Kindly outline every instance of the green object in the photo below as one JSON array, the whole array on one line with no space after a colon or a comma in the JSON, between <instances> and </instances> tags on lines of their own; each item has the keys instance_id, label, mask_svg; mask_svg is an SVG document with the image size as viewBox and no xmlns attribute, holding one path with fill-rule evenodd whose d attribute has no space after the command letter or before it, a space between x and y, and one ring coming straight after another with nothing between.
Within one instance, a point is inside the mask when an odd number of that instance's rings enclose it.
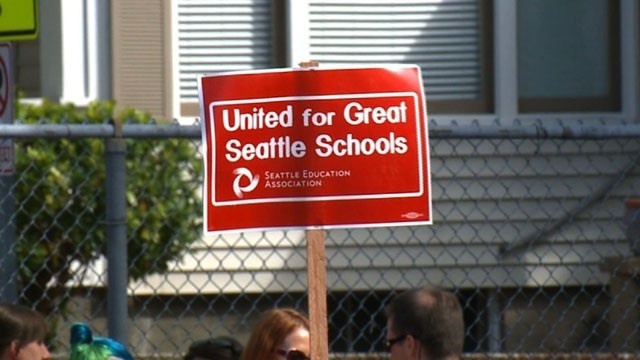
<instances>
[{"instance_id":1,"label":"green object","mask_svg":"<svg viewBox=\"0 0 640 360\"><path fill-rule=\"evenodd\" d=\"M73 269L72 264L88 266L97 259L107 254L105 212L107 199L105 191L106 171L104 138L63 138L56 139L24 139L15 142L16 152L16 216L19 291L26 302L37 304L37 310L50 315L68 299L69 290L66 284L76 276L80 282L83 274ZM128 267L129 278L133 280L152 274L166 273L172 263L182 258L192 243L201 237L202 224L201 179L204 164L198 152L197 142L189 139L144 139L126 138L126 164L128 257L118 264ZM134 109L114 110L115 104L111 102L94 102L82 108L69 104L58 104L45 99L39 104L18 103L16 107L16 122L27 125L42 124L103 124L109 119L119 118L126 124L145 124L152 125L154 121L149 114Z\"/></svg>"},{"instance_id":2,"label":"green object","mask_svg":"<svg viewBox=\"0 0 640 360\"><path fill-rule=\"evenodd\" d=\"M0 41L30 40L36 38L38 33L38 0L0 0Z\"/></svg>"},{"instance_id":3,"label":"green object","mask_svg":"<svg viewBox=\"0 0 640 360\"><path fill-rule=\"evenodd\" d=\"M97 346L93 344L80 344L72 347L72 350L70 354L70 360L105 360L110 358L111 354L108 348L104 346Z\"/></svg>"},{"instance_id":4,"label":"green object","mask_svg":"<svg viewBox=\"0 0 640 360\"><path fill-rule=\"evenodd\" d=\"M113 339L102 337L94 337L91 329L86 323L74 323L71 327L70 336L70 342L71 348L69 360L134 360L132 355L124 345Z\"/></svg>"}]
</instances>

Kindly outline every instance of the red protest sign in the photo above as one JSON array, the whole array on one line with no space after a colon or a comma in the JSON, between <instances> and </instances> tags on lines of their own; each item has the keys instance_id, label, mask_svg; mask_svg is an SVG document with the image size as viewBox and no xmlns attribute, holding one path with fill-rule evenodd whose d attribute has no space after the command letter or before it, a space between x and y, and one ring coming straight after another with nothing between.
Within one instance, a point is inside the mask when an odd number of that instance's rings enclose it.
<instances>
[{"instance_id":1,"label":"red protest sign","mask_svg":"<svg viewBox=\"0 0 640 360\"><path fill-rule=\"evenodd\" d=\"M420 71L415 65L364 68L288 69L228 73L200 76L199 84L205 158L204 211L206 233L239 230L285 228L323 228L431 224L431 218L427 120Z\"/></svg>"}]
</instances>

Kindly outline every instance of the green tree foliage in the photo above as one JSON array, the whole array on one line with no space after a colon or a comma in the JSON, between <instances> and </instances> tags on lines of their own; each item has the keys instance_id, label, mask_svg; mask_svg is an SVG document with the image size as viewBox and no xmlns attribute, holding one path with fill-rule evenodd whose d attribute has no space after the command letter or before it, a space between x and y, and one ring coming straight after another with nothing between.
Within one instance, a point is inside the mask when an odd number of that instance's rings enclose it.
<instances>
[{"instance_id":1,"label":"green tree foliage","mask_svg":"<svg viewBox=\"0 0 640 360\"><path fill-rule=\"evenodd\" d=\"M79 269L89 269L88 265L106 253L105 139L91 138L64 138L60 139L24 139L16 142L16 218L20 292L27 302L34 304L41 311L48 313L64 301L69 291L69 281L83 276ZM186 139L126 139L126 184L128 258L115 266L128 266L130 279L138 279L148 274L165 272L170 262L179 259L188 248L201 234L201 210L200 190L202 163L196 144ZM20 123L28 124L107 124L114 114L113 102L95 102L84 109L44 101L41 105L18 105L16 114ZM147 114L129 108L117 116L124 123L144 124L153 121Z\"/></svg>"}]
</instances>

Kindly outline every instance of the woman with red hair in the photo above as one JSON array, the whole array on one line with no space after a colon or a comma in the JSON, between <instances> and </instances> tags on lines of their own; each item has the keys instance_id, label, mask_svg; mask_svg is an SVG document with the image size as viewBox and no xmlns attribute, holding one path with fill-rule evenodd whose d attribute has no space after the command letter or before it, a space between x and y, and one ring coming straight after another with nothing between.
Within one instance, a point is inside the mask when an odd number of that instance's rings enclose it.
<instances>
[{"instance_id":1,"label":"woman with red hair","mask_svg":"<svg viewBox=\"0 0 640 360\"><path fill-rule=\"evenodd\" d=\"M309 355L310 350L309 331L309 321L307 317L294 309L285 308L268 310L264 313L256 325L245 347L240 360L310 360Z\"/></svg>"}]
</instances>

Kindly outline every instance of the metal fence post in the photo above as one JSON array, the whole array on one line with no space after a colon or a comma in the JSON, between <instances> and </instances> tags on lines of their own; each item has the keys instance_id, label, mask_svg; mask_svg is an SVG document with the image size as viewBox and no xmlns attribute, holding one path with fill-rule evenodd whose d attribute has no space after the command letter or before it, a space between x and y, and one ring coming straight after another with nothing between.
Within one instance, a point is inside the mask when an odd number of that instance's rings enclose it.
<instances>
[{"instance_id":1,"label":"metal fence post","mask_svg":"<svg viewBox=\"0 0 640 360\"><path fill-rule=\"evenodd\" d=\"M17 292L17 261L15 211L15 196L12 188L15 181L15 175L0 175L0 301L5 302L13 303L17 302L18 297Z\"/></svg>"},{"instance_id":2,"label":"metal fence post","mask_svg":"<svg viewBox=\"0 0 640 360\"><path fill-rule=\"evenodd\" d=\"M106 138L106 207L108 278L108 293L107 297L108 319L108 333L110 337L124 344L128 344L128 318L127 295L128 276L126 220L126 143L122 135L121 123L117 119L114 123L114 138Z\"/></svg>"},{"instance_id":3,"label":"metal fence post","mask_svg":"<svg viewBox=\"0 0 640 360\"><path fill-rule=\"evenodd\" d=\"M0 138L0 302L16 303L18 299L17 282L17 262L15 208L15 194L14 190L15 178L15 154L13 138L4 139ZM0 69L0 88L11 89L13 82L13 74L12 70L13 60L13 54L11 43L0 43L0 61L4 70ZM13 105L14 99L13 90L7 90L5 95L0 97L4 104L0 103L0 126L13 125L14 119L14 110Z\"/></svg>"}]
</instances>

